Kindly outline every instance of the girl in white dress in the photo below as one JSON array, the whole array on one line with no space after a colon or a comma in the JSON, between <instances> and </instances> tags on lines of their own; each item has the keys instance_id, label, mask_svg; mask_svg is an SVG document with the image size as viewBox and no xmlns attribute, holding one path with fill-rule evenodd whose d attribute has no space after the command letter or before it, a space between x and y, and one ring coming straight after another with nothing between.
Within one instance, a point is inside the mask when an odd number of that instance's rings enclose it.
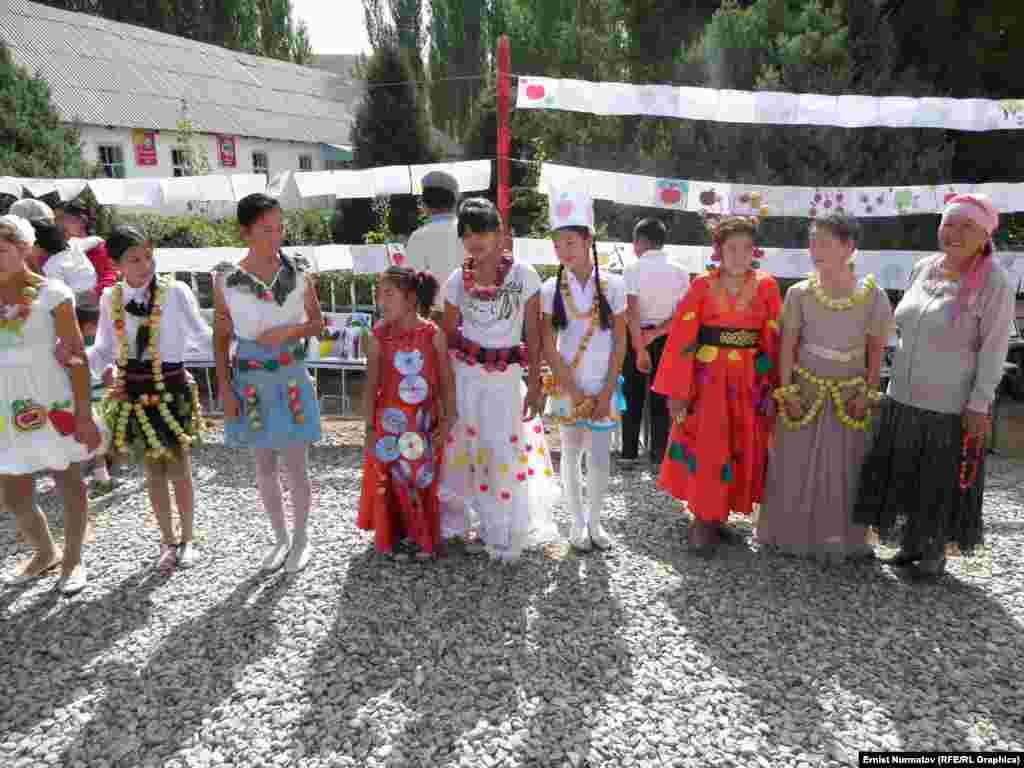
<instances>
[{"instance_id":1,"label":"girl in white dress","mask_svg":"<svg viewBox=\"0 0 1024 768\"><path fill-rule=\"evenodd\" d=\"M524 547L549 541L558 537L550 507L559 495L541 420L539 275L531 265L513 261L511 255L503 252L498 212L488 200L478 198L465 201L460 208L457 228L467 254L462 268L454 271L445 285L446 313L445 326L455 377L457 421L450 429L442 473L442 536L462 536L479 521L479 540L468 543L467 552L484 552L500 560L515 560ZM523 367L528 360L528 388L522 385ZM522 343L524 325L528 342L525 348Z\"/></svg>"},{"instance_id":2,"label":"girl in white dress","mask_svg":"<svg viewBox=\"0 0 1024 768\"><path fill-rule=\"evenodd\" d=\"M546 281L541 290L545 355L554 375L550 385L549 414L559 422L562 446L561 471L568 509L574 520L569 542L580 551L609 548L612 544L600 521L611 468L611 438L620 416L618 381L625 355L625 319L626 299L624 283L620 276L600 271L594 237L593 201L585 192L550 194L551 225L560 266L557 276ZM584 451L587 455L587 510L583 508L581 470Z\"/></svg>"},{"instance_id":3,"label":"girl in white dress","mask_svg":"<svg viewBox=\"0 0 1024 768\"><path fill-rule=\"evenodd\" d=\"M32 273L25 264L36 237L31 224L17 216L0 216L0 471L6 503L18 516L18 525L34 549L33 558L18 565L7 582L24 584L61 566L58 588L67 595L85 587L87 573L81 563L81 550L87 524L87 508L80 464L101 446L101 436L92 415L89 372L84 355L84 343L75 317L73 293L61 282ZM65 544L63 555L51 537L45 517L33 502L34 472L52 471L64 500ZM58 339L67 353L71 378L53 353Z\"/></svg>"},{"instance_id":4,"label":"girl in white dress","mask_svg":"<svg viewBox=\"0 0 1024 768\"><path fill-rule=\"evenodd\" d=\"M306 567L311 553L306 524L312 500L307 460L307 446L320 438L320 413L314 386L305 366L306 339L319 336L323 323L315 282L304 259L286 257L279 250L283 235L281 208L275 199L259 193L245 197L238 204L238 220L249 251L239 264L220 267L215 282L215 352L219 390L224 398L226 446L252 448L255 452L258 488L277 540L263 560L262 570L273 571L284 565L287 572L296 572ZM289 532L285 521L278 459L283 458L294 510L294 530ZM238 341L235 356L228 364L231 341Z\"/></svg>"}]
</instances>

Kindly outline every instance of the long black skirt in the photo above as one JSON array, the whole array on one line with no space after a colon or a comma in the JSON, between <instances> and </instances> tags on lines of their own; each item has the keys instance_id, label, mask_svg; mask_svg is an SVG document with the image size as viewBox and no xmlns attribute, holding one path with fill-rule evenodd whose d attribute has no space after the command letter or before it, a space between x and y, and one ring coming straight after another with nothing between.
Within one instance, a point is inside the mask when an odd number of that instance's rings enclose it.
<instances>
[{"instance_id":1,"label":"long black skirt","mask_svg":"<svg viewBox=\"0 0 1024 768\"><path fill-rule=\"evenodd\" d=\"M858 499L853 513L855 523L876 528L885 543L899 543L904 552L932 557L942 554L947 544L954 543L967 555L982 542L982 508L985 474L984 450L978 464L976 479L966 491L960 489L960 472L962 453L962 420L960 414L946 414L918 409L889 399L884 403L873 445L863 465Z\"/></svg>"}]
</instances>

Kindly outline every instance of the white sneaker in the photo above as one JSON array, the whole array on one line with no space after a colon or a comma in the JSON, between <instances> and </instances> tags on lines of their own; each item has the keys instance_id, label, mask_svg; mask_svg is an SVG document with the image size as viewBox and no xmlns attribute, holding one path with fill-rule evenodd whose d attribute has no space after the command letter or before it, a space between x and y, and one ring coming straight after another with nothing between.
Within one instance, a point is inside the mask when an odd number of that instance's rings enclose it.
<instances>
[{"instance_id":1,"label":"white sneaker","mask_svg":"<svg viewBox=\"0 0 1024 768\"><path fill-rule=\"evenodd\" d=\"M612 546L612 542L606 531L599 524L595 526L593 523L590 527L590 539L594 547L603 551L609 550Z\"/></svg>"},{"instance_id":2,"label":"white sneaker","mask_svg":"<svg viewBox=\"0 0 1024 768\"><path fill-rule=\"evenodd\" d=\"M179 545L177 553L177 566L183 569L187 569L194 566L198 557L197 551L192 542L186 542Z\"/></svg>"},{"instance_id":3,"label":"white sneaker","mask_svg":"<svg viewBox=\"0 0 1024 768\"><path fill-rule=\"evenodd\" d=\"M272 572L277 570L283 565L291 547L291 541L277 542L268 550L263 560L261 568L264 572Z\"/></svg>"},{"instance_id":4,"label":"white sneaker","mask_svg":"<svg viewBox=\"0 0 1024 768\"><path fill-rule=\"evenodd\" d=\"M304 569L307 565L311 555L312 546L306 537L296 537L285 562L285 571L289 573L296 573Z\"/></svg>"},{"instance_id":5,"label":"white sneaker","mask_svg":"<svg viewBox=\"0 0 1024 768\"><path fill-rule=\"evenodd\" d=\"M57 583L57 588L63 595L70 596L82 591L85 587L87 583L87 573L84 565L80 565L70 576L62 576Z\"/></svg>"},{"instance_id":6,"label":"white sneaker","mask_svg":"<svg viewBox=\"0 0 1024 768\"><path fill-rule=\"evenodd\" d=\"M590 552L592 547L591 539L586 528L581 529L574 527L570 534L569 541L573 548L582 552Z\"/></svg>"}]
</instances>

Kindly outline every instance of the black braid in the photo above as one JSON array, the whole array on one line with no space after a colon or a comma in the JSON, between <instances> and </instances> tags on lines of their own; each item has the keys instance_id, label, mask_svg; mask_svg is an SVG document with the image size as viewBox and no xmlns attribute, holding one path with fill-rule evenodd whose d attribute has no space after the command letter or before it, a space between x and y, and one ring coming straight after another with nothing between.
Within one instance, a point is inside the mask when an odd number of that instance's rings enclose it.
<instances>
[{"instance_id":1,"label":"black braid","mask_svg":"<svg viewBox=\"0 0 1024 768\"><path fill-rule=\"evenodd\" d=\"M567 328L568 324L561 287L562 287L564 267L561 263L558 268L554 297L552 320L553 327L557 330L561 330Z\"/></svg>"},{"instance_id":2,"label":"black braid","mask_svg":"<svg viewBox=\"0 0 1024 768\"><path fill-rule=\"evenodd\" d=\"M602 329L607 330L611 329L611 322L612 312L601 287L599 261L598 252L596 246L596 240L592 240L593 256L595 275L595 280L597 295L599 299L599 313L600 325Z\"/></svg>"}]
</instances>

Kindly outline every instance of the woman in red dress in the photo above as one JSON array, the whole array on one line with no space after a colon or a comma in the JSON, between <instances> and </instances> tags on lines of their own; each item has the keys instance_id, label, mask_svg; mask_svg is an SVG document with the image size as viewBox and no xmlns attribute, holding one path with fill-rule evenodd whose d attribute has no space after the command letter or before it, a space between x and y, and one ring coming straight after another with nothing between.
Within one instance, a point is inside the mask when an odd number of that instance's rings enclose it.
<instances>
[{"instance_id":1,"label":"woman in red dress","mask_svg":"<svg viewBox=\"0 0 1024 768\"><path fill-rule=\"evenodd\" d=\"M693 516L691 542L698 549L714 548L731 511L748 515L763 495L767 450L773 424L771 393L776 386L779 342L780 289L773 276L754 268L756 220L731 215L710 225L717 265L695 279L677 310L653 389L669 398L673 426L658 485L687 504Z\"/></svg>"},{"instance_id":2,"label":"woman in red dress","mask_svg":"<svg viewBox=\"0 0 1024 768\"><path fill-rule=\"evenodd\" d=\"M382 275L377 295L384 319L374 330L368 346L368 373L365 404L366 434L362 493L357 521L359 528L375 531L375 544L378 551L404 560L414 553L417 559L428 560L434 557L440 540L440 515L438 497L438 481L447 432L447 415L453 413L454 392L445 336L437 326L416 313L429 314L439 285L431 274L393 266Z\"/></svg>"}]
</instances>

